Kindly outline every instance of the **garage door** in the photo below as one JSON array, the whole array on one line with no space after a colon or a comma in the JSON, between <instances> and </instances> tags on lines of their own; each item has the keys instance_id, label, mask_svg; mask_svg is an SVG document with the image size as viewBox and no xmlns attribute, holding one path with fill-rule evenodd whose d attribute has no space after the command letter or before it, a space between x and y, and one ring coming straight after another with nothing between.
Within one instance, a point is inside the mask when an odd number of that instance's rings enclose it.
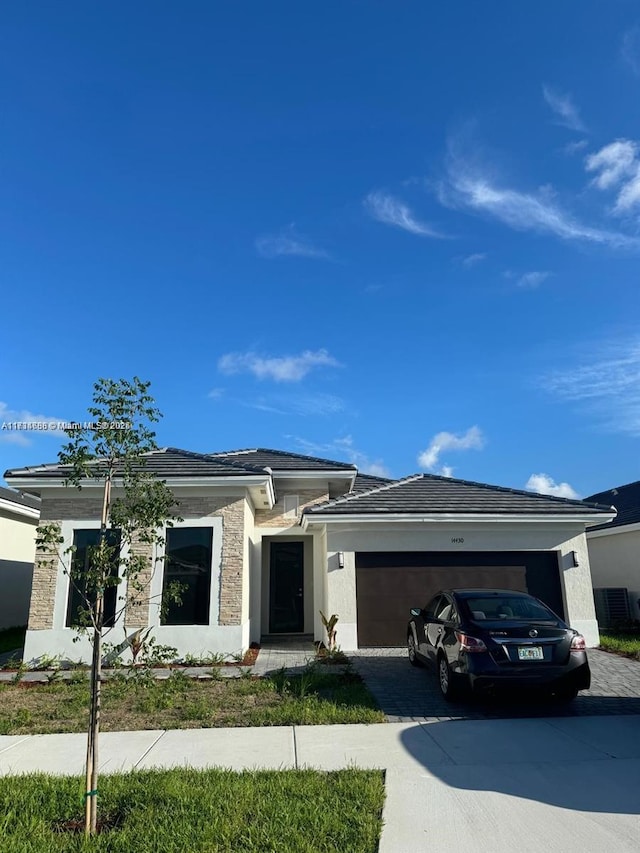
<instances>
[{"instance_id":1,"label":"garage door","mask_svg":"<svg viewBox=\"0 0 640 853\"><path fill-rule=\"evenodd\" d=\"M528 591L545 602L562 617L562 603L557 556L552 552L512 552L452 553L442 552L412 553L358 552L356 556L356 582L359 646L400 646L406 643L406 629L410 607L423 607L433 595L441 589L470 588L495 588Z\"/></svg>"}]
</instances>

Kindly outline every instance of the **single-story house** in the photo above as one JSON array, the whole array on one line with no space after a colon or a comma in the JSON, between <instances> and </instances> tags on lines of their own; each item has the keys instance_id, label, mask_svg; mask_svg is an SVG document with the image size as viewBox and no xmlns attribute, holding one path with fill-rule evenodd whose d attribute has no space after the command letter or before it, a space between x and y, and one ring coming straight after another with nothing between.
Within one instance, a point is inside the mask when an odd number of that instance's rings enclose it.
<instances>
[{"instance_id":1,"label":"single-story house","mask_svg":"<svg viewBox=\"0 0 640 853\"><path fill-rule=\"evenodd\" d=\"M611 521L590 526L587 530L587 538L592 577L599 619L601 626L612 625L617 621L631 619L640 620L640 480L598 493L585 500L616 505L617 516Z\"/></svg>"},{"instance_id":2,"label":"single-story house","mask_svg":"<svg viewBox=\"0 0 640 853\"><path fill-rule=\"evenodd\" d=\"M22 494L12 489L0 487L0 629L27 624L29 610L36 543L36 529L39 522L40 508L40 499L32 495Z\"/></svg>"},{"instance_id":3,"label":"single-story house","mask_svg":"<svg viewBox=\"0 0 640 853\"><path fill-rule=\"evenodd\" d=\"M584 527L614 519L612 507L425 474L392 481L360 474L355 465L275 450L255 449L203 454L166 447L147 455L147 469L172 486L183 522L167 530L163 553L146 552L150 563L160 557L151 582L152 600L128 611L126 624L116 624L121 639L140 627L153 626L156 642L178 648L180 655L239 651L269 635L311 635L316 641L325 639L320 612L338 615L337 642L345 651L367 646L404 645L409 608L423 605L441 587L496 587L527 590L544 600L594 645L599 641ZM59 521L66 545L76 544L78 560L97 534L101 504L101 485L88 480L81 491L64 486L65 469L56 463L6 471L7 482L42 499L42 521ZM74 599L63 566L49 568L37 554L25 654L28 660L47 653L85 658L89 647L73 643ZM171 604L161 619L159 599L164 584L177 578L187 586L180 605Z\"/></svg>"}]
</instances>

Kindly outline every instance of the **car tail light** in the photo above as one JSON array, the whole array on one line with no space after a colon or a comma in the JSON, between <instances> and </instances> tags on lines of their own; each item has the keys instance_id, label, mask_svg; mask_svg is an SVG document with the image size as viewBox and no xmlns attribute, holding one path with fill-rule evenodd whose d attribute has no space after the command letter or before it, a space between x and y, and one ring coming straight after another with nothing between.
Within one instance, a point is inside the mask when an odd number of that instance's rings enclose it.
<instances>
[{"instance_id":1,"label":"car tail light","mask_svg":"<svg viewBox=\"0 0 640 853\"><path fill-rule=\"evenodd\" d=\"M479 639L458 631L455 631L456 637L460 645L461 650L471 653L484 652L487 650L483 641Z\"/></svg>"},{"instance_id":2,"label":"car tail light","mask_svg":"<svg viewBox=\"0 0 640 853\"><path fill-rule=\"evenodd\" d=\"M584 637L580 634L576 634L572 639L571 644L571 651L582 651L586 650L586 642Z\"/></svg>"}]
</instances>

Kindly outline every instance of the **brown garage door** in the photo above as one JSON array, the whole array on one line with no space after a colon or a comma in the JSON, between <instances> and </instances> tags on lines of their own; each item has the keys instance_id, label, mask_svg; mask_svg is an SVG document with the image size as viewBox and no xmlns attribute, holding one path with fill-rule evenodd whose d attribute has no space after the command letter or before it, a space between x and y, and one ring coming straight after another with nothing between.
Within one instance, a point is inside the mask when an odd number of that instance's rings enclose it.
<instances>
[{"instance_id":1,"label":"brown garage door","mask_svg":"<svg viewBox=\"0 0 640 853\"><path fill-rule=\"evenodd\" d=\"M406 642L406 630L410 607L424 607L433 595L442 589L469 588L494 588L527 591L526 566L392 566L359 566L356 559L358 642L359 647L388 646L403 646Z\"/></svg>"}]
</instances>

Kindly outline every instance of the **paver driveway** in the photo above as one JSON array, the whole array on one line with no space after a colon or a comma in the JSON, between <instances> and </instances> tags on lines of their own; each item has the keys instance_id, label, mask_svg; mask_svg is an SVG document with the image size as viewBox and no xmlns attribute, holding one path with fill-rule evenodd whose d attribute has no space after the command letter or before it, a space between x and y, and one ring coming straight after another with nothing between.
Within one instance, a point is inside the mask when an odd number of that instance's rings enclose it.
<instances>
[{"instance_id":1,"label":"paver driveway","mask_svg":"<svg viewBox=\"0 0 640 853\"><path fill-rule=\"evenodd\" d=\"M413 667L408 663L406 649L373 648L349 653L354 667L361 675L390 722L526 717L640 714L640 662L595 649L589 650L588 656L592 674L592 684L590 691L582 691L574 702L567 706L541 701L530 700L498 701L477 700L449 703L441 696L434 670Z\"/></svg>"}]
</instances>

